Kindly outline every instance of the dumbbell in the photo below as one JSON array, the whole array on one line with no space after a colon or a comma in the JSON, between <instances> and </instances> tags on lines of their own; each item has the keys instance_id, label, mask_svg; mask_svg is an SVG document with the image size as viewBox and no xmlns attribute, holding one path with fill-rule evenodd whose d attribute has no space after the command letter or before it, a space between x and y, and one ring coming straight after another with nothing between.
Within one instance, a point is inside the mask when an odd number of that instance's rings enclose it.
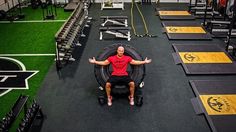
<instances>
[{"instance_id":1,"label":"dumbbell","mask_svg":"<svg viewBox=\"0 0 236 132\"><path fill-rule=\"evenodd\" d=\"M34 113L30 112L32 113L26 113L25 116L26 118L24 119L29 120L34 116Z\"/></svg>"},{"instance_id":2,"label":"dumbbell","mask_svg":"<svg viewBox=\"0 0 236 132\"><path fill-rule=\"evenodd\" d=\"M73 35L73 33L68 33L66 37L69 38L71 38Z\"/></svg>"},{"instance_id":3,"label":"dumbbell","mask_svg":"<svg viewBox=\"0 0 236 132\"><path fill-rule=\"evenodd\" d=\"M66 53L68 53L72 54L73 50L71 49L66 51L68 52Z\"/></svg>"},{"instance_id":4,"label":"dumbbell","mask_svg":"<svg viewBox=\"0 0 236 132\"><path fill-rule=\"evenodd\" d=\"M25 118L23 121L23 118L19 125L19 128L25 128L26 126Z\"/></svg>"},{"instance_id":5,"label":"dumbbell","mask_svg":"<svg viewBox=\"0 0 236 132\"><path fill-rule=\"evenodd\" d=\"M71 56L71 52L67 52L66 51L65 56Z\"/></svg>"},{"instance_id":6,"label":"dumbbell","mask_svg":"<svg viewBox=\"0 0 236 132\"><path fill-rule=\"evenodd\" d=\"M35 114L38 108L36 107L35 109L32 105L31 108L30 108L32 113Z\"/></svg>"},{"instance_id":7,"label":"dumbbell","mask_svg":"<svg viewBox=\"0 0 236 132\"><path fill-rule=\"evenodd\" d=\"M27 127L29 123L29 119L27 118L23 118L21 124L19 124L23 127Z\"/></svg>"},{"instance_id":8,"label":"dumbbell","mask_svg":"<svg viewBox=\"0 0 236 132\"><path fill-rule=\"evenodd\" d=\"M0 132L8 132L10 130L0 128Z\"/></svg>"},{"instance_id":9,"label":"dumbbell","mask_svg":"<svg viewBox=\"0 0 236 132\"><path fill-rule=\"evenodd\" d=\"M6 129L6 124L2 123L0 127L2 129Z\"/></svg>"},{"instance_id":10,"label":"dumbbell","mask_svg":"<svg viewBox=\"0 0 236 132\"><path fill-rule=\"evenodd\" d=\"M66 49L70 48L70 45L64 45L60 48L65 49Z\"/></svg>"},{"instance_id":11,"label":"dumbbell","mask_svg":"<svg viewBox=\"0 0 236 132\"><path fill-rule=\"evenodd\" d=\"M33 105L33 103L30 108L34 111L36 111L36 108L37 110L39 106L36 104Z\"/></svg>"},{"instance_id":12,"label":"dumbbell","mask_svg":"<svg viewBox=\"0 0 236 132\"><path fill-rule=\"evenodd\" d=\"M8 117L4 117L3 120L3 124L6 125L10 124L10 118Z\"/></svg>"},{"instance_id":13,"label":"dumbbell","mask_svg":"<svg viewBox=\"0 0 236 132\"><path fill-rule=\"evenodd\" d=\"M12 110L7 114L11 117L13 117L13 111Z\"/></svg>"},{"instance_id":14,"label":"dumbbell","mask_svg":"<svg viewBox=\"0 0 236 132\"><path fill-rule=\"evenodd\" d=\"M5 117L5 122L6 120L7 124L11 124L10 123L12 119L12 117L11 116L7 114Z\"/></svg>"},{"instance_id":15,"label":"dumbbell","mask_svg":"<svg viewBox=\"0 0 236 132\"><path fill-rule=\"evenodd\" d=\"M26 113L27 114L34 113L35 109L34 111L32 108L29 108Z\"/></svg>"},{"instance_id":16,"label":"dumbbell","mask_svg":"<svg viewBox=\"0 0 236 132\"><path fill-rule=\"evenodd\" d=\"M7 130L9 124L4 123L2 124L1 124L0 128L4 130L3 132L5 132L5 130Z\"/></svg>"},{"instance_id":17,"label":"dumbbell","mask_svg":"<svg viewBox=\"0 0 236 132\"><path fill-rule=\"evenodd\" d=\"M70 58L70 56L67 56L63 57L63 60L68 61Z\"/></svg>"},{"instance_id":18,"label":"dumbbell","mask_svg":"<svg viewBox=\"0 0 236 132\"><path fill-rule=\"evenodd\" d=\"M25 131L25 127L19 127L18 129L17 127L17 132L24 132Z\"/></svg>"}]
</instances>

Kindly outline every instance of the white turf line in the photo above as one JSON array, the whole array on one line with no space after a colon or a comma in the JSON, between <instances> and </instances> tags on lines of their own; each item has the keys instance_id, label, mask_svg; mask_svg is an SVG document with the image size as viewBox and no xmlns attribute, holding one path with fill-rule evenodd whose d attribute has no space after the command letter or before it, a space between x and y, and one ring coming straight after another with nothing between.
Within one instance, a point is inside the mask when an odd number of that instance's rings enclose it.
<instances>
[{"instance_id":1,"label":"white turf line","mask_svg":"<svg viewBox=\"0 0 236 132\"><path fill-rule=\"evenodd\" d=\"M0 54L0 56L55 56L55 54Z\"/></svg>"},{"instance_id":2,"label":"white turf line","mask_svg":"<svg viewBox=\"0 0 236 132\"><path fill-rule=\"evenodd\" d=\"M68 20L32 20L30 21L0 21L0 23L47 23L60 22L64 22Z\"/></svg>"}]
</instances>

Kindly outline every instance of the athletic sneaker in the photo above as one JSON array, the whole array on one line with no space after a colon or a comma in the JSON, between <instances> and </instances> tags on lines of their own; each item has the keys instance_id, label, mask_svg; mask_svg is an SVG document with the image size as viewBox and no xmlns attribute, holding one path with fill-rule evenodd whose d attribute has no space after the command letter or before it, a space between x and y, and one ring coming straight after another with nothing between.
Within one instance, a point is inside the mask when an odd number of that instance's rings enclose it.
<instances>
[{"instance_id":1,"label":"athletic sneaker","mask_svg":"<svg viewBox=\"0 0 236 132\"><path fill-rule=\"evenodd\" d=\"M111 96L106 99L108 99L107 102L108 106L111 106L112 104L112 96Z\"/></svg>"},{"instance_id":2,"label":"athletic sneaker","mask_svg":"<svg viewBox=\"0 0 236 132\"><path fill-rule=\"evenodd\" d=\"M130 105L132 105L133 107L134 103L134 97L129 96L129 101Z\"/></svg>"}]
</instances>

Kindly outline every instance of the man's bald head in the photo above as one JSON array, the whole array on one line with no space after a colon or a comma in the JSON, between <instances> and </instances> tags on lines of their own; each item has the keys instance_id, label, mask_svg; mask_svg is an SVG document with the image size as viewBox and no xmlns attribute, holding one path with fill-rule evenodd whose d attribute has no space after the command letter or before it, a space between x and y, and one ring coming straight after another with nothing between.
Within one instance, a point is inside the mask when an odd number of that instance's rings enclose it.
<instances>
[{"instance_id":1,"label":"man's bald head","mask_svg":"<svg viewBox=\"0 0 236 132\"><path fill-rule=\"evenodd\" d=\"M122 57L124 53L124 47L123 46L119 46L117 49L117 55L120 57Z\"/></svg>"}]
</instances>

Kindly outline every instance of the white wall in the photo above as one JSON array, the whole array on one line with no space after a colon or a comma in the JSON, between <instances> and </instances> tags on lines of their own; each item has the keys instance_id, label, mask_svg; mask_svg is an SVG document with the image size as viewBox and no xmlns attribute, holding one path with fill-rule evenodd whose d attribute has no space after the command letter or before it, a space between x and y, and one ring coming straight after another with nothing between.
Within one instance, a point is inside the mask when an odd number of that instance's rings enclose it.
<instances>
[{"instance_id":1,"label":"white wall","mask_svg":"<svg viewBox=\"0 0 236 132\"><path fill-rule=\"evenodd\" d=\"M5 0L0 0L0 5L4 4L5 2Z\"/></svg>"},{"instance_id":2,"label":"white wall","mask_svg":"<svg viewBox=\"0 0 236 132\"><path fill-rule=\"evenodd\" d=\"M6 0L6 2L9 2L7 3L6 3L5 4L5 0L0 0L1 1L0 4L1 2L0 6L0 10L2 10L7 11L8 9L8 3L9 5L10 9L11 7L12 9L13 5L17 5L18 4L18 0L13 0L13 3L12 0Z\"/></svg>"}]
</instances>

